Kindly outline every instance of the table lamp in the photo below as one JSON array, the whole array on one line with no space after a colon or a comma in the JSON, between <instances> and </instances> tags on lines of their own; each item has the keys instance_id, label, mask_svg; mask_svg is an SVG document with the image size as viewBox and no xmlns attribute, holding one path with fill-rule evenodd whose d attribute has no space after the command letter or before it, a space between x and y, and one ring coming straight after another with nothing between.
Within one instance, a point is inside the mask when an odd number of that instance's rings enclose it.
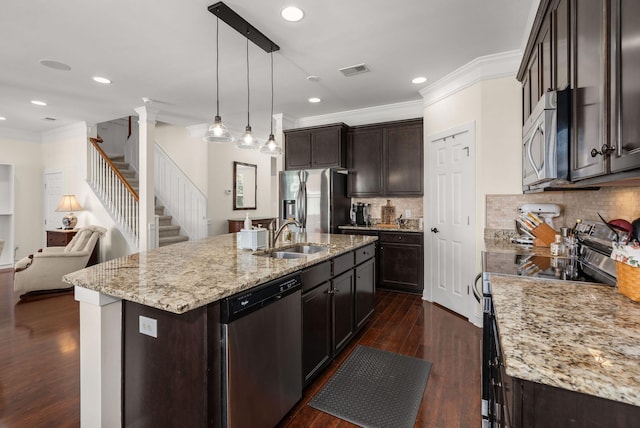
<instances>
[{"instance_id":1,"label":"table lamp","mask_svg":"<svg viewBox=\"0 0 640 428\"><path fill-rule=\"evenodd\" d=\"M83 209L77 200L75 195L63 195L63 196L58 206L55 210L57 212L65 212L69 213L65 215L62 220L63 225L62 229L67 230L74 229L77 223L77 217L72 213Z\"/></svg>"}]
</instances>

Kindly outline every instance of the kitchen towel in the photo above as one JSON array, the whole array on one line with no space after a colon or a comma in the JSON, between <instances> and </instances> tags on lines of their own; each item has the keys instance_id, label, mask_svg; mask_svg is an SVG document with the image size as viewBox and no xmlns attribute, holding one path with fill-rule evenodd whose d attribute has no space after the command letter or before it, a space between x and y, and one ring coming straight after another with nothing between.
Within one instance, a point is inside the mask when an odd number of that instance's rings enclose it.
<instances>
[{"instance_id":1,"label":"kitchen towel","mask_svg":"<svg viewBox=\"0 0 640 428\"><path fill-rule=\"evenodd\" d=\"M341 366L318 394L310 401L309 405L332 415L363 427L392 428L413 428L431 369L432 363L423 360L369 347L359 345Z\"/></svg>"}]
</instances>

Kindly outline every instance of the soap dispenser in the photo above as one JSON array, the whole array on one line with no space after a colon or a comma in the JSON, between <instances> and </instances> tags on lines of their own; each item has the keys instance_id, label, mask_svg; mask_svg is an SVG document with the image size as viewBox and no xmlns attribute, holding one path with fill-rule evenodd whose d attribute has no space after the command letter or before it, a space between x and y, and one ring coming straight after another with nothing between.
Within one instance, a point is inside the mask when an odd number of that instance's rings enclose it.
<instances>
[{"instance_id":1,"label":"soap dispenser","mask_svg":"<svg viewBox=\"0 0 640 428\"><path fill-rule=\"evenodd\" d=\"M249 213L246 213L246 216L244 222L244 229L247 230L251 230L252 228L252 223L249 217Z\"/></svg>"}]
</instances>

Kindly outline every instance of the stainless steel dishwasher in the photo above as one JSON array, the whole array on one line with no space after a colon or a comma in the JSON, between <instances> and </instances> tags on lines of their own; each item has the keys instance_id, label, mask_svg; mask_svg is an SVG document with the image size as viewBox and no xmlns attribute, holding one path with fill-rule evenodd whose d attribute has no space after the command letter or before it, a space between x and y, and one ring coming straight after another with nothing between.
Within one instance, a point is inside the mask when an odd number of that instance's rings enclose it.
<instances>
[{"instance_id":1,"label":"stainless steel dishwasher","mask_svg":"<svg viewBox=\"0 0 640 428\"><path fill-rule=\"evenodd\" d=\"M222 337L222 357L223 371L222 376L223 426L235 428L273 428L302 397L302 372L301 275L297 273L256 287L223 300L221 307Z\"/></svg>"}]
</instances>

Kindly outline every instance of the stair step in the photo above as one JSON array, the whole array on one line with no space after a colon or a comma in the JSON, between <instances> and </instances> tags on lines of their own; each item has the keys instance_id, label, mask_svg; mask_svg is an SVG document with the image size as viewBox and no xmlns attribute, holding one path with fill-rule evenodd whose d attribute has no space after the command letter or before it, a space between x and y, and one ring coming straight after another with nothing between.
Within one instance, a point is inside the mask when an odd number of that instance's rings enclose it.
<instances>
[{"instance_id":1,"label":"stair step","mask_svg":"<svg viewBox=\"0 0 640 428\"><path fill-rule=\"evenodd\" d=\"M128 170L129 168L129 164L128 162L120 161L112 161L113 165L120 170Z\"/></svg>"},{"instance_id":2,"label":"stair step","mask_svg":"<svg viewBox=\"0 0 640 428\"><path fill-rule=\"evenodd\" d=\"M124 155L118 155L114 156L110 156L109 159L113 162L124 162Z\"/></svg>"},{"instance_id":3,"label":"stair step","mask_svg":"<svg viewBox=\"0 0 640 428\"><path fill-rule=\"evenodd\" d=\"M159 237L179 236L180 226L176 225L168 225L166 226L162 225L164 226L159 226Z\"/></svg>"},{"instance_id":4,"label":"stair step","mask_svg":"<svg viewBox=\"0 0 640 428\"><path fill-rule=\"evenodd\" d=\"M162 217L166 217L164 216L164 207L162 206L156 206L155 209L155 214L160 216ZM169 216L165 216L167 217L171 217Z\"/></svg>"},{"instance_id":5,"label":"stair step","mask_svg":"<svg viewBox=\"0 0 640 428\"><path fill-rule=\"evenodd\" d=\"M136 175L135 171L119 169L120 174L129 180L129 179L133 179L137 176Z\"/></svg>"},{"instance_id":6,"label":"stair step","mask_svg":"<svg viewBox=\"0 0 640 428\"><path fill-rule=\"evenodd\" d=\"M187 236L177 235L178 236L165 237L161 237L159 240L159 245L160 247L176 243L188 241L188 237Z\"/></svg>"},{"instance_id":7,"label":"stair step","mask_svg":"<svg viewBox=\"0 0 640 428\"><path fill-rule=\"evenodd\" d=\"M159 225L162 226L171 226L172 216L164 215L162 213L158 213L157 207L156 209L156 215L160 216L159 217ZM164 210L162 209L161 209L162 211Z\"/></svg>"}]
</instances>

